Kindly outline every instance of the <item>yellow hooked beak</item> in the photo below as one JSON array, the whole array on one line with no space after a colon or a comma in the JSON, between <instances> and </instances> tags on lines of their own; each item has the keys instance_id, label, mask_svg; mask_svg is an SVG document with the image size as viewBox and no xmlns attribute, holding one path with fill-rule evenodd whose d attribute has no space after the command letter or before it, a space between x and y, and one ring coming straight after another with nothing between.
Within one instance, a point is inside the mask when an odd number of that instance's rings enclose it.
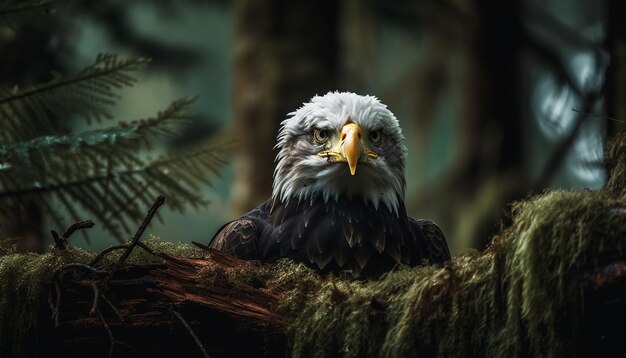
<instances>
[{"instance_id":1,"label":"yellow hooked beak","mask_svg":"<svg viewBox=\"0 0 626 358\"><path fill-rule=\"evenodd\" d=\"M340 133L341 143L341 150L343 157L347 160L350 170L351 175L355 175L357 164L359 160L363 134L360 126L354 123L349 123L344 125Z\"/></svg>"},{"instance_id":2,"label":"yellow hooked beak","mask_svg":"<svg viewBox=\"0 0 626 358\"><path fill-rule=\"evenodd\" d=\"M318 155L324 157L330 157L339 162L346 162L348 163L351 175L355 175L356 171L357 165L362 155L373 158L378 158L378 154L368 149L363 140L363 130L357 123L349 122L343 126L340 132L340 140L335 148L321 151Z\"/></svg>"}]
</instances>

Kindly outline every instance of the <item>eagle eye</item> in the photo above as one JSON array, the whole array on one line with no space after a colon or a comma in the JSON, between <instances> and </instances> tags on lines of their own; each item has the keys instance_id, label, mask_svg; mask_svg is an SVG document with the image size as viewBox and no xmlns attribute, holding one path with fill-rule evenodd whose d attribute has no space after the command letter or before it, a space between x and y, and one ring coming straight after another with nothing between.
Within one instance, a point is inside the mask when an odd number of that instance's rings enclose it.
<instances>
[{"instance_id":1,"label":"eagle eye","mask_svg":"<svg viewBox=\"0 0 626 358\"><path fill-rule=\"evenodd\" d=\"M313 135L314 139L317 144L323 144L327 142L330 136L330 131L325 129L314 129Z\"/></svg>"},{"instance_id":2,"label":"eagle eye","mask_svg":"<svg viewBox=\"0 0 626 358\"><path fill-rule=\"evenodd\" d=\"M376 130L370 131L369 136L370 139L374 145L378 145L382 142L383 136L383 130L381 129Z\"/></svg>"}]
</instances>

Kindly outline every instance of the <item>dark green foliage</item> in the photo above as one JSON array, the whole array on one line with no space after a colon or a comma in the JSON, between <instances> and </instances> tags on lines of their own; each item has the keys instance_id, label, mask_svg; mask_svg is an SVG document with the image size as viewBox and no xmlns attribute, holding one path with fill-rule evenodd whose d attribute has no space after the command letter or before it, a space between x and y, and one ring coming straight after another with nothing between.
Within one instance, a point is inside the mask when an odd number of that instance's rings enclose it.
<instances>
[{"instance_id":1,"label":"dark green foliage","mask_svg":"<svg viewBox=\"0 0 626 358\"><path fill-rule=\"evenodd\" d=\"M76 134L45 136L28 141L0 146L0 158L4 168L0 172L0 200L23 200L27 197L40 198L40 202L46 202L55 197L72 213L75 209L71 202L78 202L96 219L120 239L123 232L128 232L144 215L138 204L148 205L159 194L167 195L169 206L180 211L189 203L195 207L206 203L198 193L200 183L209 183L209 178L218 173L219 166L223 163L221 156L226 148L225 144L209 144L191 151L164 155L154 160L146 161L139 157L138 150L149 145L155 135L171 133L169 125L189 119L190 98L175 102L154 118L124 123L111 128L88 131ZM10 215L11 206L5 206L0 213ZM59 219L57 224L60 228L63 222ZM76 220L79 215L72 214Z\"/></svg>"},{"instance_id":2,"label":"dark green foliage","mask_svg":"<svg viewBox=\"0 0 626 358\"><path fill-rule=\"evenodd\" d=\"M72 119L81 118L89 123L111 118L110 108L119 98L117 91L135 83L134 73L149 63L147 59L122 60L115 54L101 54L92 65L73 75L65 76L55 75L52 81L26 88L12 88L0 85L0 202L0 232L11 221L15 221L15 214L23 203L34 203L53 218L58 228L73 220L93 218L120 241L144 216L140 203L147 207L158 194L166 196L170 207L182 211L187 204L196 207L207 203L198 193L202 184L210 184L209 179L217 173L223 163L222 156L225 144L208 144L191 151L164 155L154 159L147 159L141 149L150 149L157 136L174 136L176 127L192 118L190 109L193 99L187 98L176 101L153 118L117 123L112 127L75 133L71 129ZM0 25L13 26L20 23L21 16L36 16L46 12L53 2L49 1L0 1ZM63 210L70 214L68 219L61 215Z\"/></svg>"},{"instance_id":3,"label":"dark green foliage","mask_svg":"<svg viewBox=\"0 0 626 358\"><path fill-rule=\"evenodd\" d=\"M0 117L5 125L0 133L0 140L5 141L27 140L38 137L43 133L58 132L60 128L64 128L72 117L76 115L84 118L88 121L110 118L109 107L119 98L114 91L132 85L136 81L132 74L147 63L147 59L120 60L118 56L113 54L100 54L95 62L75 75L64 77L57 74L54 79L46 83L23 89L18 88L0 87Z\"/></svg>"},{"instance_id":4,"label":"dark green foliage","mask_svg":"<svg viewBox=\"0 0 626 358\"><path fill-rule=\"evenodd\" d=\"M0 0L0 26L15 28L32 21L47 21L50 13L54 10L54 6L62 2L68 2L72 0Z\"/></svg>"}]
</instances>

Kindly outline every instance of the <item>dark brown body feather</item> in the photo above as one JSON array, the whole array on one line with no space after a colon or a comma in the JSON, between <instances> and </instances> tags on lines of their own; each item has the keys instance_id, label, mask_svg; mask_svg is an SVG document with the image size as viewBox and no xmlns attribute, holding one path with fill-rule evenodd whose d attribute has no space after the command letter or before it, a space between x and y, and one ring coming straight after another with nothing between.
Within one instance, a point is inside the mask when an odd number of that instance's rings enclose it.
<instances>
[{"instance_id":1,"label":"dark brown body feather","mask_svg":"<svg viewBox=\"0 0 626 358\"><path fill-rule=\"evenodd\" d=\"M321 199L285 203L269 200L240 218L223 226L214 237L210 246L244 259L254 259L264 261L274 261L281 258L288 258L301 262L322 272L340 272L344 270L366 277L375 277L392 269L398 264L417 265L425 262L440 264L450 259L450 255L445 237L440 229L430 221L409 219L402 204L397 215L384 206L377 208L359 199L325 202Z\"/></svg>"}]
</instances>

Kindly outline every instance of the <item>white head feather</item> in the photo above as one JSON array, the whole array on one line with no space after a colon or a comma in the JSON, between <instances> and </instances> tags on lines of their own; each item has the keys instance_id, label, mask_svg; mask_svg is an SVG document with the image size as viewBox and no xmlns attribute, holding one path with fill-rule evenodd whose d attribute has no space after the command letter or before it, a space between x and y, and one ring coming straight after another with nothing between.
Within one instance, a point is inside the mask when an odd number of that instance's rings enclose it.
<instances>
[{"instance_id":1,"label":"white head feather","mask_svg":"<svg viewBox=\"0 0 626 358\"><path fill-rule=\"evenodd\" d=\"M276 158L273 187L273 198L283 201L313 199L320 196L325 200L340 200L344 197L350 198L358 196L377 207L382 203L392 212L398 213L399 201L404 199L405 185L404 170L407 150L403 143L404 138L398 121L391 111L374 96L363 96L348 92L330 92L323 96L315 96L281 123L276 146L279 152ZM383 142L376 148L379 158L363 158L360 162L355 176L350 175L347 163L332 163L317 154L322 148L313 141L313 129L328 129L333 133L338 133L348 120L357 123L366 134L371 130L383 129Z\"/></svg>"}]
</instances>

